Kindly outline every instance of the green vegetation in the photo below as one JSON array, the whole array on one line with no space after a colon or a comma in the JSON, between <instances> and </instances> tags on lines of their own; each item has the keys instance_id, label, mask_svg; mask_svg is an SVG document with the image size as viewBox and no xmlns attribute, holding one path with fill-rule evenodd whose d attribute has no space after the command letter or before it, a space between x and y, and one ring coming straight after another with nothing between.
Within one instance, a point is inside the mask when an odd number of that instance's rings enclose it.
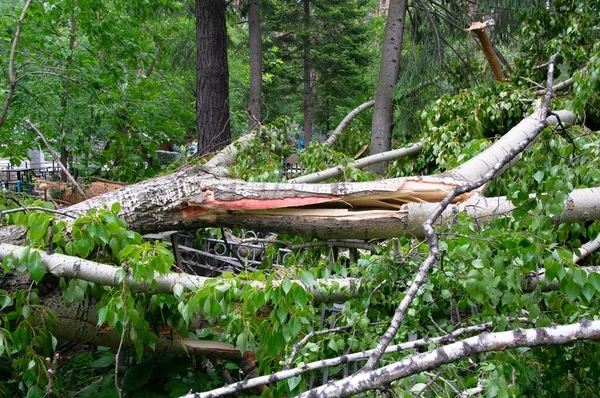
<instances>
[{"instance_id":1,"label":"green vegetation","mask_svg":"<svg viewBox=\"0 0 600 398\"><path fill-rule=\"evenodd\" d=\"M178 397L189 393L207 391L249 378L251 370L263 376L376 347L431 249L430 242L407 236L363 241L356 262L351 252L307 237L279 234L264 246L260 264L243 264L244 272L228 270L194 288L179 279L167 290L158 289L162 277L172 277L174 256L166 242L143 238L130 224L132 210L113 202L72 215L49 202L1 189L0 200L0 245L17 241L9 232L21 226L26 233L19 249L3 258L0 282L0 396ZM600 274L582 269L598 264L598 253L573 262L584 244L600 235L600 223L589 218L576 222L558 223L573 189L600 186L600 2L557 0L524 8L512 1L486 2L467 10L452 2L411 1L395 98L393 149L422 142L422 153L391 162L385 178L441 174L476 156L534 111L548 68L537 68L558 53L555 85L573 77L573 85L555 93L550 110L570 109L580 121L568 130L547 128L512 167L486 187L486 197L506 196L516 209L500 218L481 220L459 213L436 228L440 255L412 302L391 344L442 336L468 326L490 323L489 332L599 320ZM24 20L13 65L18 82L0 129L0 155L17 164L37 142L25 120L35 123L83 183L95 177L134 183L207 161L185 154L175 164L161 165L156 151L168 144L183 147L197 139L195 120L194 2L68 0L31 3ZM374 97L385 22L378 1L312 1L312 30L303 28L301 2L267 0L260 2L263 28L263 123L229 168L230 177L249 182L286 182L281 161L296 153L306 174L349 163L368 154L370 113L363 111L331 146L315 140L301 151L303 39L310 37L314 136L326 137L349 111ZM489 351L396 380L368 394L400 396L452 396L481 386L486 397L596 396L600 388L600 353L597 341L580 341L571 344ZM246 134L249 60L245 2L233 2L227 12L231 131L236 138ZM260 387L238 392L238 396L295 396L327 382L350 376L364 366L365 360L316 369ZM476 42L457 28L468 28L468 18L488 16L502 8L491 36L513 70L506 82L495 82ZM25 1L0 1L0 102L10 94L9 64L17 21ZM101 281L54 274L41 260L45 253L70 256L112 266L116 274ZM102 344L58 337L70 316L88 331L107 331ZM354 278L346 300L334 303L315 298L318 288L335 294L347 278ZM525 281L544 268L546 281L558 280L557 290L527 289ZM376 181L373 173L348 167L336 182ZM240 236L239 228L196 230L198 250L202 237ZM224 344L213 356L198 354L187 342ZM407 350L384 356L384 366L413 354ZM283 266L272 264L280 248L292 249ZM157 204L155 211L179 218L176 205L165 210ZM439 347L429 339L417 351L421 352ZM179 189L174 184L152 194L159 196ZM408 95L415 86L434 80Z\"/></svg>"}]
</instances>

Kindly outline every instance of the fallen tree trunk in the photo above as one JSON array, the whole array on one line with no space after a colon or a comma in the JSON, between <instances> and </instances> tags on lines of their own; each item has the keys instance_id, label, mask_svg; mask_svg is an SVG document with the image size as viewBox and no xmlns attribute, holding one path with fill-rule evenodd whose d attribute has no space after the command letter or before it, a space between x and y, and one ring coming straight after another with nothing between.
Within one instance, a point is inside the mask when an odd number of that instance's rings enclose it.
<instances>
[{"instance_id":1,"label":"fallen tree trunk","mask_svg":"<svg viewBox=\"0 0 600 398\"><path fill-rule=\"evenodd\" d=\"M321 238L356 238L361 239L386 238L407 234L419 235L420 228L411 212L411 203L433 203L441 201L453 187L461 186L482 176L513 147L532 134L539 121L539 115L535 114L525 119L489 148L457 168L439 175L398 178L372 182L317 184L251 183L225 178L221 169L208 169L198 166L185 169L175 173L125 187L66 208L64 211L75 216L94 208L120 203L122 210L120 214L129 224L129 228L143 234L171 230L189 230L213 226L237 227ZM22 244L23 229L6 228L0 231L0 242ZM574 115L566 110L558 113L564 126L574 122ZM459 198L457 204L469 199L467 194ZM557 124L556 117L550 117L549 124Z\"/></svg>"},{"instance_id":2,"label":"fallen tree trunk","mask_svg":"<svg viewBox=\"0 0 600 398\"><path fill-rule=\"evenodd\" d=\"M117 287L121 285L117 273L122 268L106 264L100 263L71 256L59 254L49 254L41 250L29 249L38 253L48 272L57 277L77 278L105 286ZM178 284L189 290L194 290L204 287L207 283L224 279L218 278L212 278L175 272L162 275L156 273L153 279L156 288L151 288L150 281L142 281L134 280L131 276L127 276L127 284L132 292L163 293L172 293L174 286ZM343 279L323 279L315 280L315 284L311 287L307 287L299 280L294 281L313 295L313 299L318 302L329 301L341 301L357 295L358 280L351 278ZM16 250L23 247L0 243L0 261ZM257 289L264 289L267 283L263 281L249 281L248 284ZM273 281L276 287L279 281Z\"/></svg>"}]
</instances>

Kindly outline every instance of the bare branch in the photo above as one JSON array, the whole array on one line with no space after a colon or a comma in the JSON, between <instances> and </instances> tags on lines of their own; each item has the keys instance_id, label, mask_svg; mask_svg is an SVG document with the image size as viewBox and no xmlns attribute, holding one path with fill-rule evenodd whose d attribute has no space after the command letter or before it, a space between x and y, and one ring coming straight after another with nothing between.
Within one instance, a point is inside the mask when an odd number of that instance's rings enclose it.
<instances>
[{"instance_id":1,"label":"bare branch","mask_svg":"<svg viewBox=\"0 0 600 398\"><path fill-rule=\"evenodd\" d=\"M334 397L346 397L365 391L378 388L393 381L403 378L478 354L486 352L524 347L571 344L576 341L600 339L600 321L583 320L579 323L542 328L520 329L503 332L485 333L420 354L414 355L384 367L369 371L363 371L341 380L334 381L298 395L299 398Z\"/></svg>"},{"instance_id":2,"label":"bare branch","mask_svg":"<svg viewBox=\"0 0 600 398\"><path fill-rule=\"evenodd\" d=\"M0 210L0 216L4 214L10 214L19 212L34 211L40 211L47 212L55 214L57 214L74 219L76 218L76 217L65 212L59 211L60 210L49 209L41 207L35 206L31 206L33 207L24 207L5 210Z\"/></svg>"},{"instance_id":3,"label":"bare branch","mask_svg":"<svg viewBox=\"0 0 600 398\"><path fill-rule=\"evenodd\" d=\"M418 153L424 148L420 142L409 147L393 150L372 155L348 164L347 166L339 165L333 168L328 169L289 180L290 183L314 183L339 176L343 174L350 167L358 169L370 166L374 164L396 159L402 157Z\"/></svg>"},{"instance_id":4,"label":"bare branch","mask_svg":"<svg viewBox=\"0 0 600 398\"><path fill-rule=\"evenodd\" d=\"M372 354L373 350L344 355L336 358L322 360L306 364L303 367L280 371L270 375L262 376L240 382L203 393L189 394L184 398L214 398L234 393L240 391L288 379L308 372L327 367L335 366L346 363L365 360ZM426 347L432 344L446 344L451 342L455 342L457 338L467 334L486 331L492 329L493 323L489 322L484 324L475 325L458 329L444 336L433 338L426 338L391 346L386 349L385 354L390 354L417 348Z\"/></svg>"}]
</instances>

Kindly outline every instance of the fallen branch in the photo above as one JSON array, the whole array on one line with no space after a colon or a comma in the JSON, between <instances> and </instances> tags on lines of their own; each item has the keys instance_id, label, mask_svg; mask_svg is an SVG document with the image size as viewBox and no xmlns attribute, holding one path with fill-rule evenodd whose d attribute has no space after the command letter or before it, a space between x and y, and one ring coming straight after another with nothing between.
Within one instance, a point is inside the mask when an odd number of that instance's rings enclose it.
<instances>
[{"instance_id":1,"label":"fallen branch","mask_svg":"<svg viewBox=\"0 0 600 398\"><path fill-rule=\"evenodd\" d=\"M593 340L600 339L600 321L583 320L579 323L544 328L518 329L511 331L491 333L485 333L420 354L411 356L387 366L382 367L375 370L359 372L347 378L331 382L298 395L299 398L316 397L344 397L384 386L389 383L424 371L437 368L445 364L453 362L486 352L524 347L571 344L576 341ZM198 394L186 397L209 397Z\"/></svg>"},{"instance_id":2,"label":"fallen branch","mask_svg":"<svg viewBox=\"0 0 600 398\"><path fill-rule=\"evenodd\" d=\"M345 173L347 168L353 168L360 169L375 164L396 159L402 157L418 153L424 148L420 142L407 148L402 148L369 156L348 164L347 166L339 165L333 168L302 176L289 180L290 183L314 183L337 177Z\"/></svg>"},{"instance_id":3,"label":"fallen branch","mask_svg":"<svg viewBox=\"0 0 600 398\"><path fill-rule=\"evenodd\" d=\"M479 40L483 52L490 66L496 80L501 82L506 80L499 61L492 44L485 30L487 26L493 25L492 20L481 23L482 22L475 22L467 29L465 31L474 33Z\"/></svg>"},{"instance_id":4,"label":"fallen branch","mask_svg":"<svg viewBox=\"0 0 600 398\"><path fill-rule=\"evenodd\" d=\"M374 106L374 100L370 100L360 105L353 110L347 115L343 119L336 128L331 134L325 143L325 144L330 146L334 144L337 139L342 132L351 122L357 116L364 111ZM412 96L417 92L423 88L429 86L433 84L440 79L439 75L434 78L427 81L423 82L412 88L408 90L395 99L396 102L404 98Z\"/></svg>"},{"instance_id":5,"label":"fallen branch","mask_svg":"<svg viewBox=\"0 0 600 398\"><path fill-rule=\"evenodd\" d=\"M49 254L43 251L4 243L0 243L0 261L17 250L25 250L36 251L39 255L48 272L58 277L67 277L80 279L101 285L115 287L122 286L117 274L121 268L110 265L61 254ZM127 276L127 286L134 292L163 293L172 293L174 286L178 284L189 290L200 289L209 283L226 282L220 278L211 278L179 273L171 273L163 275L154 275L155 289L152 290L150 281L139 281ZM312 288L308 288L299 280L294 281L313 295L314 300L318 302L327 301L338 301L345 300L358 294L358 280L350 278L342 279L318 279ZM258 289L265 289L266 283L262 281L244 282ZM277 286L279 282L274 281L273 285Z\"/></svg>"},{"instance_id":6,"label":"fallen branch","mask_svg":"<svg viewBox=\"0 0 600 398\"><path fill-rule=\"evenodd\" d=\"M600 234L594 239L589 241L582 245L579 249L579 255L574 253L573 262L578 263L582 259L586 257L590 254L600 249Z\"/></svg>"},{"instance_id":7,"label":"fallen branch","mask_svg":"<svg viewBox=\"0 0 600 398\"><path fill-rule=\"evenodd\" d=\"M297 250L315 247L333 247L368 250L372 252L376 252L376 246L365 242L346 240L311 241L302 243L293 244L283 240L271 239L250 238L250 239L239 240L238 245L258 243L265 244L276 244L291 250Z\"/></svg>"},{"instance_id":8,"label":"fallen branch","mask_svg":"<svg viewBox=\"0 0 600 398\"><path fill-rule=\"evenodd\" d=\"M373 350L369 350L362 352L349 354L335 358L322 360L306 364L303 367L280 371L269 375L249 379L206 392L202 393L188 394L184 398L214 398L231 394L247 389L258 387L288 379L305 373L319 369L367 359L372 354ZM458 329L446 335L435 338L425 338L400 344L390 346L386 349L385 354L390 354L418 348L427 347L431 344L445 344L456 341L456 339L467 334L481 332L491 330L493 324L489 322L484 324L475 325Z\"/></svg>"},{"instance_id":9,"label":"fallen branch","mask_svg":"<svg viewBox=\"0 0 600 398\"><path fill-rule=\"evenodd\" d=\"M374 106L374 100L370 100L360 105L353 110L347 115L344 118L334 130L324 144L330 146L334 144L338 137L342 132L351 122L354 118L364 111Z\"/></svg>"}]
</instances>

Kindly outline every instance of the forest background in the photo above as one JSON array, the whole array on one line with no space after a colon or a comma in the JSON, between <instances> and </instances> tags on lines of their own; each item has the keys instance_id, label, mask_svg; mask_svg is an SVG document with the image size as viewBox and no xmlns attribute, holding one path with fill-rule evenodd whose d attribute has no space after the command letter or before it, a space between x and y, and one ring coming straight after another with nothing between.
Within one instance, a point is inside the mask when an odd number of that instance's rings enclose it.
<instances>
[{"instance_id":1,"label":"forest background","mask_svg":"<svg viewBox=\"0 0 600 398\"><path fill-rule=\"evenodd\" d=\"M389 1L184 1L1 1L0 155L17 164L38 141L31 125L41 132L83 186L96 177L139 186L59 211L54 204L2 191L0 249L4 273L0 287L0 393L9 396L177 396L211 390L206 396L224 394L341 396L368 390L373 395L423 396L560 396L595 396L600 389L597 340L600 281L593 252L598 247L600 86L600 4L596 1ZM174 258L164 242L142 240L142 234L177 227L195 231L198 241L207 236L234 239L247 227L278 234L264 250L289 247L293 254L283 268L273 267L266 255L259 270L225 273L225 278L185 279L170 271ZM282 160L295 153L306 175L340 165L334 184L261 185L286 181ZM185 211L215 199L204 194L218 186L246 203L245 212L216 198L227 212L204 218ZM357 159L413 146L412 154L367 167L351 167ZM488 162L501 135L509 141L508 150L467 179L470 158ZM191 146L197 151L169 165L161 164L157 150ZM466 30L475 22L486 22L495 65L480 35ZM393 227L376 218L383 211L410 214ZM333 223L346 204L355 212L347 225ZM286 201L284 221L267 200ZM242 136L238 142L217 162L212 155ZM339 123L362 103L353 121L336 130ZM153 196L179 204L152 208ZM336 247L361 249L359 259ZM90 261L65 270L74 257ZM391 186L402 198L381 194ZM414 222L409 205L420 205ZM494 207L480 197L491 198L501 198ZM526 120L542 123L527 130ZM521 129L527 138L512 138ZM320 202L301 202L307 196Z\"/></svg>"}]
</instances>

